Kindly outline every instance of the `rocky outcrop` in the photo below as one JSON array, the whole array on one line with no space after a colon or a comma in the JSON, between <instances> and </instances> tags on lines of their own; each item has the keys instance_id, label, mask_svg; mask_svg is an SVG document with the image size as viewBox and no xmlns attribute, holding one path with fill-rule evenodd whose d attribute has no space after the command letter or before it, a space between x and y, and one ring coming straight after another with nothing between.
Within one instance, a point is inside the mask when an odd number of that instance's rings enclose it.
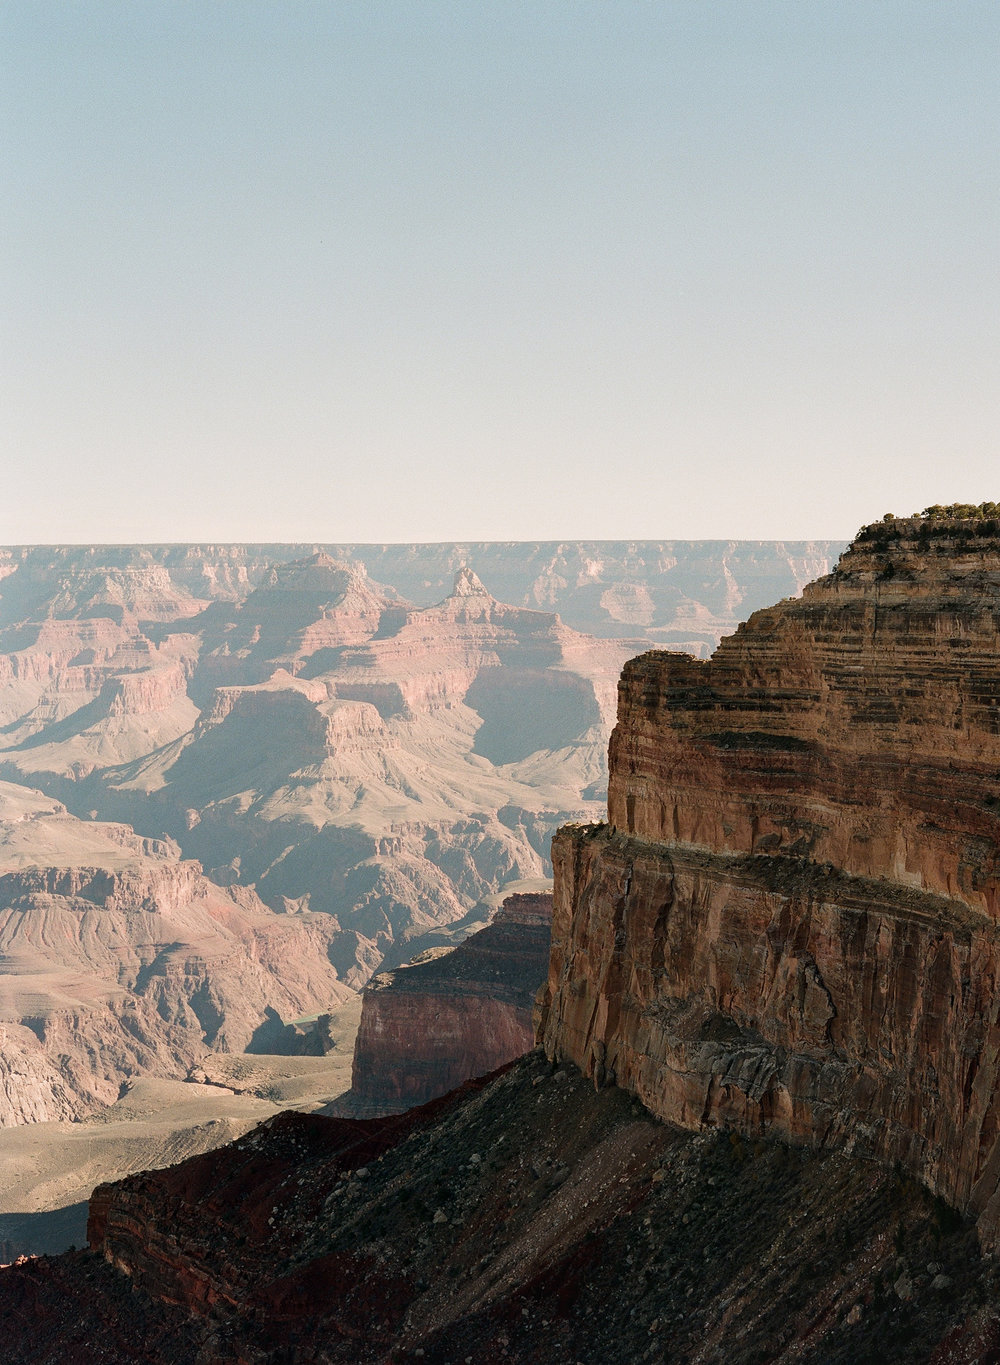
<instances>
[{"instance_id":1,"label":"rocky outcrop","mask_svg":"<svg viewBox=\"0 0 1000 1365\"><path fill-rule=\"evenodd\" d=\"M1000 962L997 846L1000 833L1000 524L990 519L942 518L883 522L862 532L832 574L807 588L801 598L757 613L706 662L651 652L625 668L610 753L609 826L564 830L555 842L556 884L552 956L543 1031L546 1049L632 1089L659 1115L692 1128L720 1124L900 1162L951 1203L975 1214L988 1245L1000 1238L1000 1022L996 984Z\"/></svg>"},{"instance_id":2,"label":"rocky outcrop","mask_svg":"<svg viewBox=\"0 0 1000 1365\"><path fill-rule=\"evenodd\" d=\"M599 1092L570 1065L553 1071L536 1051L502 1074L406 1115L361 1122L285 1113L220 1151L97 1189L91 1202L91 1250L0 1269L5 1358L20 1365L91 1358L95 1341L107 1365L294 1360L299 1365L385 1365L408 1360L546 1362L616 1365L667 1359L689 1365L862 1365L936 1365L990 1361L1000 1341L995 1282L965 1222L899 1174L836 1154L811 1155L779 1143L731 1140L724 1133L690 1134L654 1121L619 1087Z\"/></svg>"},{"instance_id":3,"label":"rocky outcrop","mask_svg":"<svg viewBox=\"0 0 1000 1365\"><path fill-rule=\"evenodd\" d=\"M327 1111L342 1116L368 1118L397 1113L443 1095L469 1079L489 1072L530 1050L534 1040L532 1013L535 997L547 974L553 899L548 894L509 895L491 923L454 948L431 949L409 965L374 977L363 993L361 1021L355 1047L351 1089Z\"/></svg>"}]
</instances>

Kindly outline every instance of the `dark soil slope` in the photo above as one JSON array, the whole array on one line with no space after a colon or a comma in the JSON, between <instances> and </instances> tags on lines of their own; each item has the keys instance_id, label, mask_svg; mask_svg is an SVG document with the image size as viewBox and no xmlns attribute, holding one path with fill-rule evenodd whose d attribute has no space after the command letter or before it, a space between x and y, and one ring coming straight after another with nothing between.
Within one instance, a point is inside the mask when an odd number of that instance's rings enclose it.
<instances>
[{"instance_id":1,"label":"dark soil slope","mask_svg":"<svg viewBox=\"0 0 1000 1365\"><path fill-rule=\"evenodd\" d=\"M283 1114L234 1144L164 1171L145 1173L94 1193L91 1234L98 1251L32 1261L0 1272L3 1359L10 1362L399 1362L509 1361L601 1365L648 1360L746 1365L759 1362L930 1362L939 1365L1000 1359L996 1277L967 1223L916 1185L872 1163L706 1133L692 1136L660 1124L618 1088L599 1092L570 1067L553 1072L537 1051L505 1071L407 1115L365 1122Z\"/></svg>"}]
</instances>

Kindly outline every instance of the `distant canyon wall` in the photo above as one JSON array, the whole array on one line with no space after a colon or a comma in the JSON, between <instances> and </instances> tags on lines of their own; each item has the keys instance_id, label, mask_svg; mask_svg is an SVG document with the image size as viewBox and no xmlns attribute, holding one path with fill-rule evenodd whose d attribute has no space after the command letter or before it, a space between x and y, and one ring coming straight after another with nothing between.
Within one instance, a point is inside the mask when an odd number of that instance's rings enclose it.
<instances>
[{"instance_id":1,"label":"distant canyon wall","mask_svg":"<svg viewBox=\"0 0 1000 1365\"><path fill-rule=\"evenodd\" d=\"M468 565L497 599L515 605L559 613L568 626L592 636L644 637L652 643L704 655L754 610L800 592L807 582L830 571L845 543L833 541L672 541L451 542L418 544L302 543L115 546L46 546L0 547L0 622L39 610L51 598L52 582L78 583L89 576L96 582L108 564L135 574L159 570L167 597L182 595L194 601L240 601L259 584L269 569L319 553L364 566L369 576L417 606L429 606L447 597L457 571Z\"/></svg>"}]
</instances>

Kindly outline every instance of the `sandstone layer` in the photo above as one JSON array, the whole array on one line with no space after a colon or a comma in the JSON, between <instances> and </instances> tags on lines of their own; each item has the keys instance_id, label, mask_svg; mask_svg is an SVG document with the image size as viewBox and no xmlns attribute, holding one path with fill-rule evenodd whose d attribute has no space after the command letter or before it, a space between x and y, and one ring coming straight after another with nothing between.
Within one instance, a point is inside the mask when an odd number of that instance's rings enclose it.
<instances>
[{"instance_id":1,"label":"sandstone layer","mask_svg":"<svg viewBox=\"0 0 1000 1365\"><path fill-rule=\"evenodd\" d=\"M801 598L757 613L706 662L654 652L632 661L624 670L610 748L609 826L562 831L555 844L556 884L552 957L543 1032L546 1049L631 1088L659 1115L692 1128L719 1123L900 1162L951 1203L976 1215L986 1244L1000 1237L998 837L1000 830L1000 526L995 520L915 519L866 527L830 575L807 587Z\"/></svg>"},{"instance_id":2,"label":"sandstone layer","mask_svg":"<svg viewBox=\"0 0 1000 1365\"><path fill-rule=\"evenodd\" d=\"M506 898L491 924L470 936L457 947L430 950L408 966L374 976L363 992L360 1024L355 1045L351 1089L325 1112L365 1119L397 1113L442 1095L470 1079L490 1072L530 1050L534 1041L533 1006L548 969L553 898L546 894L516 894Z\"/></svg>"}]
</instances>

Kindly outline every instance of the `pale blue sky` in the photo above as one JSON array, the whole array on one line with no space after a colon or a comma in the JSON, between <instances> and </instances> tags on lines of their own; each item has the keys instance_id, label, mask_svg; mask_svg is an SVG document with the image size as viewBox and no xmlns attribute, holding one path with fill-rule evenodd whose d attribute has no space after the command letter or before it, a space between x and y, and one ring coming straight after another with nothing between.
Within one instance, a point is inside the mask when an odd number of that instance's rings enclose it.
<instances>
[{"instance_id":1,"label":"pale blue sky","mask_svg":"<svg viewBox=\"0 0 1000 1365\"><path fill-rule=\"evenodd\" d=\"M0 9L3 139L3 413L0 541L257 539L348 540L849 536L862 521L944 500L1000 498L998 348L1000 309L1000 5L959 0L749 0L405 3L5 0Z\"/></svg>"}]
</instances>

